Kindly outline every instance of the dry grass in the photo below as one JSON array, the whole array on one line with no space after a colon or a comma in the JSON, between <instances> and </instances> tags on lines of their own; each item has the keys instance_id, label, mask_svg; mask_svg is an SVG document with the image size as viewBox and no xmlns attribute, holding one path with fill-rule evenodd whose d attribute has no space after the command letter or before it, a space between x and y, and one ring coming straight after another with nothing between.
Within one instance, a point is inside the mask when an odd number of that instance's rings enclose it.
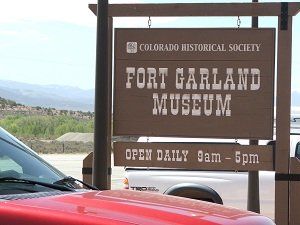
<instances>
[{"instance_id":1,"label":"dry grass","mask_svg":"<svg viewBox=\"0 0 300 225\"><path fill-rule=\"evenodd\" d=\"M71 154L78 153L88 153L92 151L93 151L94 145L91 141L86 143L82 142L74 142L76 141L68 142L51 141L37 140L22 140L25 144L35 151L40 154L47 154L64 153L68 154L69 153L73 153Z\"/></svg>"}]
</instances>

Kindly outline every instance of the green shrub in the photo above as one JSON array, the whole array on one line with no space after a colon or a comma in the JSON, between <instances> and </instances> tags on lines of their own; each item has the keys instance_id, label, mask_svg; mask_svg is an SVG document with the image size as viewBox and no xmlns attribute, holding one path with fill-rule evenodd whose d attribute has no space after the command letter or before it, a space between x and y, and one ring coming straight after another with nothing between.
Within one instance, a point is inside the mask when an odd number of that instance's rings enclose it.
<instances>
[{"instance_id":1,"label":"green shrub","mask_svg":"<svg viewBox=\"0 0 300 225\"><path fill-rule=\"evenodd\" d=\"M94 121L91 119L82 119L64 115L54 116L32 115L27 116L21 115L15 115L13 116L8 116L0 120L0 126L7 130L15 136L30 139L55 139L64 134L69 132L73 132L90 133L94 132Z\"/></svg>"}]
</instances>

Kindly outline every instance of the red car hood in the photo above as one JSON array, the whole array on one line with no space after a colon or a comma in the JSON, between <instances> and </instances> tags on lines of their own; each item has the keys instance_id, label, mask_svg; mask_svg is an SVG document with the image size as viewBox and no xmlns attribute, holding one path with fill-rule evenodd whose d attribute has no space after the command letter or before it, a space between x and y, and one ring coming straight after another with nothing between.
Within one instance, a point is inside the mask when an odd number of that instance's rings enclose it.
<instances>
[{"instance_id":1,"label":"red car hood","mask_svg":"<svg viewBox=\"0 0 300 225\"><path fill-rule=\"evenodd\" d=\"M229 224L234 225L269 225L273 224L271 220L253 213L243 211L214 204L188 199L149 193L123 190L110 190L112 191L84 192L34 198L22 200L14 200L0 201L0 224L19 225L32 225L36 224L43 225L92 225L129 224L158 225L166 224L205 225Z\"/></svg>"}]
</instances>

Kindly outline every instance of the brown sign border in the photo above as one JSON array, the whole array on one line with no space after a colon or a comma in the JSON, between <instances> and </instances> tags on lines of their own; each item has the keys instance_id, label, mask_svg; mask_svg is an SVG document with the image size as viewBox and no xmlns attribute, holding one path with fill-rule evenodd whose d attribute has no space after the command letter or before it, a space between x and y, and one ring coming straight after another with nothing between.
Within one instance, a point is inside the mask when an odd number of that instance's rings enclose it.
<instances>
[{"instance_id":1,"label":"brown sign border","mask_svg":"<svg viewBox=\"0 0 300 225\"><path fill-rule=\"evenodd\" d=\"M236 138L259 139L273 139L273 95L274 89L275 29L271 28L255 29L245 28L241 29L231 28L214 29L208 28L159 28L151 29L131 28L115 29L115 62L114 115L114 135L175 136L194 137ZM178 67L183 68L182 78L188 79L188 68L194 68L197 76L199 67L209 68L210 78L212 83L212 68L220 69L222 78L218 81L223 82L230 76L225 71L231 66L236 73L232 75L236 83L238 79L237 68L244 68L250 71L254 68L261 70L260 89L256 91L244 90L192 90L185 89L181 90L177 86L178 79L174 77ZM143 45L153 46L157 43L175 43L179 49L188 44L185 43L194 43L205 34L208 35L197 43L219 43L219 50L215 51L183 51L165 51L161 52L153 51L142 52L138 50ZM158 75L160 68L167 68L169 73L165 79L165 88L149 89L144 85L142 89L136 85L139 67L145 71L149 68L153 68ZM246 43L260 43L262 51L233 52L228 50L232 43ZM204 116L204 105L208 102L213 106L212 112L216 115ZM196 107L202 111L201 115L193 116L191 110ZM221 104L226 106L221 116L217 116L217 110ZM178 114L171 114L171 102L177 106ZM188 101L189 106L188 115L184 115L183 106ZM171 101L172 93L181 99L177 101ZM214 98L213 102L203 100L208 96ZM164 109L157 110L160 104L166 105ZM132 45L137 49L128 48L128 43ZM126 72L129 68L133 70L132 74ZM193 96L197 96L197 100L192 100ZM170 39L165 40L168 33ZM252 78L249 73L248 82ZM162 111L167 110L166 116ZM126 86L130 80L130 87ZM157 114L153 114L156 108ZM188 96L187 101L183 99ZM220 97L218 102L216 96ZM213 36L213 40L208 39ZM231 113L229 117L227 112ZM147 76L146 71L144 77Z\"/></svg>"},{"instance_id":2,"label":"brown sign border","mask_svg":"<svg viewBox=\"0 0 300 225\"><path fill-rule=\"evenodd\" d=\"M145 143L123 142L116 142L114 145L114 162L115 166L149 167L178 168L209 170L224 170L247 171L259 171L257 170L273 171L273 146L269 145L243 145L231 143L166 143Z\"/></svg>"}]
</instances>

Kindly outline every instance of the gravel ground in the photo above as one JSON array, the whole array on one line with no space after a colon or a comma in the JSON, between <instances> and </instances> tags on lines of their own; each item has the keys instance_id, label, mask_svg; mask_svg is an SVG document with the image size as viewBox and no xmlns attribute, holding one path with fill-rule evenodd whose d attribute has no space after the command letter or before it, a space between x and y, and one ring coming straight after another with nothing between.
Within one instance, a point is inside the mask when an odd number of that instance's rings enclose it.
<instances>
[{"instance_id":1,"label":"gravel ground","mask_svg":"<svg viewBox=\"0 0 300 225\"><path fill-rule=\"evenodd\" d=\"M82 180L82 169L83 159L88 155L86 154L40 154L40 156L52 165L67 175L71 176L78 179ZM111 189L123 189L124 169L123 167L116 167L112 166L112 173ZM112 158L112 164L113 166L113 156Z\"/></svg>"}]
</instances>

